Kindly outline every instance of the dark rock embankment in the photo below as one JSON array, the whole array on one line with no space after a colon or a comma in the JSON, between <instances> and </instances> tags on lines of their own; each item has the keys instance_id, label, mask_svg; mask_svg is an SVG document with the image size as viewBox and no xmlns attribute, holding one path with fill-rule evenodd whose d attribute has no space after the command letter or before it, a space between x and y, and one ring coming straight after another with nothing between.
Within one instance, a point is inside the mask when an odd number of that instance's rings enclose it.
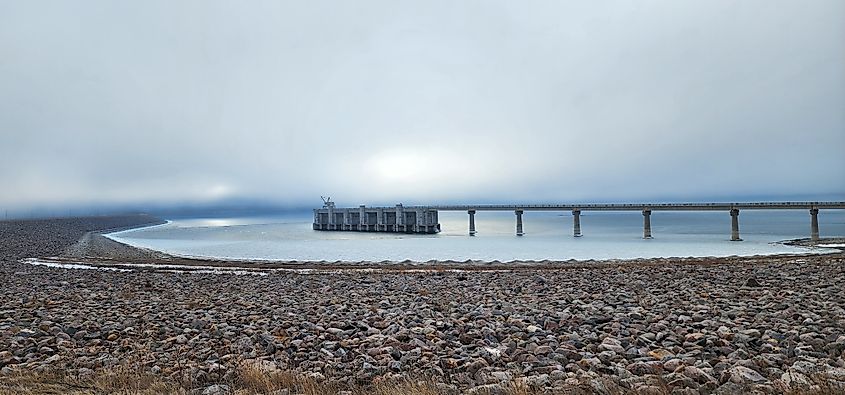
<instances>
[{"instance_id":1,"label":"dark rock embankment","mask_svg":"<svg viewBox=\"0 0 845 395\"><path fill-rule=\"evenodd\" d=\"M311 275L282 270L256 275L60 269L16 263L17 257L58 254L89 229L81 225L65 231L50 225L62 237L28 252L21 247L4 256L0 272L0 366L3 375L23 371L63 371L80 378L123 365L164 379L189 382L192 388L237 388L236 370L246 362L267 372L287 371L354 390L392 378L421 377L436 382L439 392L504 393L514 381L538 391L563 392L574 387L605 394L614 391L685 394L776 392L818 388L820 382L837 391L845 390L845 263L842 254L791 257L713 258L692 263L688 260L550 267L539 270L487 271L372 272L351 270ZM29 231L32 243L54 233Z\"/></svg>"},{"instance_id":2,"label":"dark rock embankment","mask_svg":"<svg viewBox=\"0 0 845 395\"><path fill-rule=\"evenodd\" d=\"M0 260L11 261L32 257L55 256L64 253L67 248L75 244L88 232L101 231L99 232L116 231L141 226L163 223L164 221L148 215L140 214L136 215L48 219L0 221Z\"/></svg>"}]
</instances>

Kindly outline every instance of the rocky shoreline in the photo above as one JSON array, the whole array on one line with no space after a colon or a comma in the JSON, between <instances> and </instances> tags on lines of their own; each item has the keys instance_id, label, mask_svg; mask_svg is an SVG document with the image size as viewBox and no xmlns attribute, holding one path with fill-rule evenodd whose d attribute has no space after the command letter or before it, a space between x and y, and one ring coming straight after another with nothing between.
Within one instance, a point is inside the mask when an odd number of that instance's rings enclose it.
<instances>
[{"instance_id":1,"label":"rocky shoreline","mask_svg":"<svg viewBox=\"0 0 845 395\"><path fill-rule=\"evenodd\" d=\"M265 374L292 373L337 390L363 393L378 383L422 378L437 393L512 393L514 387L540 392L695 394L720 393L839 393L845 388L845 254L825 255L676 259L570 265L537 265L524 269L494 266L479 270L416 270L300 272L280 269L261 276L191 272L77 270L21 264L23 258L66 254L77 259L110 249L82 237L89 231L156 222L150 217L108 217L81 220L0 222L0 391L13 392L2 377L59 371L81 380L123 366L203 394L243 390L242 370L246 365ZM142 251L132 256L111 254L104 262L154 262L164 258ZM278 388L278 393L306 392L299 388ZM79 238L90 245L80 250Z\"/></svg>"}]
</instances>

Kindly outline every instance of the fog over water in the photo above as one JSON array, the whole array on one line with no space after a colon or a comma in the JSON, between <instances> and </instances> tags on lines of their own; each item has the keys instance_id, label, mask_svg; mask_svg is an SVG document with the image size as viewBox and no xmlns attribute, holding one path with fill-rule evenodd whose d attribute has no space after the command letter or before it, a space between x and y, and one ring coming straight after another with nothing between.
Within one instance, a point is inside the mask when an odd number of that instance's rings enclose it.
<instances>
[{"instance_id":1,"label":"fog over water","mask_svg":"<svg viewBox=\"0 0 845 395\"><path fill-rule=\"evenodd\" d=\"M759 198L843 199L845 190L845 2L839 0L793 1L531 1L320 1L298 2L260 1L22 1L0 0L0 209L23 210L34 207L185 206L231 202L261 202L300 207L317 206L319 195L331 195L342 204L518 201L522 202L732 200Z\"/></svg>"}]
</instances>

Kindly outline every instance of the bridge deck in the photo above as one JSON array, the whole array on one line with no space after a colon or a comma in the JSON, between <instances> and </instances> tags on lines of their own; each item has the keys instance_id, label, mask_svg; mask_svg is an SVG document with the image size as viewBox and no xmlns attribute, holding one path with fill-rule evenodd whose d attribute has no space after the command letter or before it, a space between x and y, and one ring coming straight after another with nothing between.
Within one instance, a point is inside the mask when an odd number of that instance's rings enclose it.
<instances>
[{"instance_id":1,"label":"bridge deck","mask_svg":"<svg viewBox=\"0 0 845 395\"><path fill-rule=\"evenodd\" d=\"M750 203L647 203L625 204L536 204L514 205L492 205L488 204L472 205L443 205L421 206L403 206L407 210L422 209L427 209L443 211L465 211L469 210L484 211L509 211L513 210L534 211L567 211L571 210L592 211L639 211L648 209L654 211L728 211L734 209L744 210L749 209L756 209L760 210L773 209L845 209L845 202L754 202ZM392 209L395 207L367 207L371 209Z\"/></svg>"},{"instance_id":2,"label":"bridge deck","mask_svg":"<svg viewBox=\"0 0 845 395\"><path fill-rule=\"evenodd\" d=\"M523 211L571 211L573 219L573 236L581 237L580 217L581 211L642 211L643 219L643 238L648 239L652 238L651 225L651 215L653 211L729 211L731 216L731 241L740 241L739 226L740 210L808 210L811 218L811 240L819 240L818 209L845 209L845 202L755 202L733 203L670 203L600 204L492 205L488 204L474 205L453 205L405 206L398 204L394 207L367 207L363 205L356 208L336 208L333 202L327 202L323 208L315 209L313 230L339 230L420 233L436 233L440 231L437 212L442 211L466 211L469 216L469 235L476 235L475 216L477 211L513 211L516 216L516 235L523 236Z\"/></svg>"}]
</instances>

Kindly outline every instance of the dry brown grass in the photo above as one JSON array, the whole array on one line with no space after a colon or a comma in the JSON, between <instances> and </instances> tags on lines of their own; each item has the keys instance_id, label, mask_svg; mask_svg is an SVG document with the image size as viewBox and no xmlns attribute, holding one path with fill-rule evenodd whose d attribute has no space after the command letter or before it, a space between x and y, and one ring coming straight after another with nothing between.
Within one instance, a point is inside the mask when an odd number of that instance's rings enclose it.
<instances>
[{"instance_id":1,"label":"dry brown grass","mask_svg":"<svg viewBox=\"0 0 845 395\"><path fill-rule=\"evenodd\" d=\"M200 394L209 384L195 385L185 381L180 382L148 374L122 366L109 370L98 371L93 377L79 378L60 372L37 373L33 372L17 373L7 376L0 376L0 395L62 394L81 395L108 394L163 394L186 395ZM288 394L316 395L337 394L341 391L349 391L354 395L435 395L449 393L438 386L435 381L423 378L394 380L378 380L372 383L351 388L344 385L321 382L301 374L282 371L268 371L253 363L241 363L231 381L219 383L229 386L232 395L279 394L286 390ZM599 393L610 395L619 395L637 393L620 387L609 377L599 380L603 385L600 391L586 382L575 387L557 390L552 392L530 387L522 382L513 382L504 388L504 392L491 392L497 395L535 395L549 393L571 395L585 395ZM845 393L845 387L838 383L829 381L823 376L811 377L812 383L804 388L780 389L775 391L789 395L832 395ZM671 391L665 386L660 386L656 392L668 395ZM477 395L486 395L483 391Z\"/></svg>"},{"instance_id":2,"label":"dry brown grass","mask_svg":"<svg viewBox=\"0 0 845 395\"><path fill-rule=\"evenodd\" d=\"M9 394L73 394L77 395L106 394L188 394L188 390L181 386L151 375L141 374L121 368L101 372L91 377L81 378L68 375L62 372L32 373L18 373L7 376L0 377L0 394L4 395Z\"/></svg>"},{"instance_id":3,"label":"dry brown grass","mask_svg":"<svg viewBox=\"0 0 845 395\"><path fill-rule=\"evenodd\" d=\"M112 394L173 394L178 395L199 394L206 386L192 388L184 383L175 382L159 377L135 373L128 370L118 369L112 371L102 372L91 378L79 379L59 373L39 373L20 374L4 377L0 381L0 395L64 394L77 395ZM316 395L335 395L342 391L349 391L354 395L436 395L450 393L438 387L434 381L422 379L410 379L391 381L383 381L351 388L344 386L322 382L300 375L280 371L272 372L263 371L252 366L244 365L239 368L235 379L231 382L220 383L230 386L233 395L274 394L286 389L289 394ZM504 392L490 392L489 395L534 395L550 393L515 382L506 387ZM577 395L594 393L587 387L558 390L554 394ZM617 387L607 393L613 395L626 393ZM487 395L484 391L477 395Z\"/></svg>"},{"instance_id":4,"label":"dry brown grass","mask_svg":"<svg viewBox=\"0 0 845 395\"><path fill-rule=\"evenodd\" d=\"M831 380L827 377L821 374L816 374L809 377L810 382L807 386L789 388L783 389L784 395L838 395L845 394L845 384L839 383Z\"/></svg>"},{"instance_id":5,"label":"dry brown grass","mask_svg":"<svg viewBox=\"0 0 845 395\"><path fill-rule=\"evenodd\" d=\"M200 393L205 386L193 388L185 384L150 375L143 374L120 368L112 370L99 372L96 376L82 379L58 372L44 373L20 373L3 377L0 381L0 395L20 394L24 395L37 394L63 394L82 395L105 394L170 394L183 395ZM436 395L445 393L432 381L423 379L413 380L382 381L352 388L344 386L317 381L306 376L280 371L267 372L251 364L241 364L233 382L220 383L230 386L233 395L271 394L287 389L290 394L315 395L336 394L341 391L350 391L355 395ZM504 395L533 395L543 393L524 385L512 384ZM583 392L564 392L574 394Z\"/></svg>"},{"instance_id":6,"label":"dry brown grass","mask_svg":"<svg viewBox=\"0 0 845 395\"><path fill-rule=\"evenodd\" d=\"M319 382L306 376L285 371L267 371L252 363L241 362L238 367L236 377L233 383L229 383L233 389L236 389L236 394L261 394L272 393L279 390L286 389L290 390L290 394L298 394L313 395L331 393L335 394L341 389L336 386Z\"/></svg>"}]
</instances>

